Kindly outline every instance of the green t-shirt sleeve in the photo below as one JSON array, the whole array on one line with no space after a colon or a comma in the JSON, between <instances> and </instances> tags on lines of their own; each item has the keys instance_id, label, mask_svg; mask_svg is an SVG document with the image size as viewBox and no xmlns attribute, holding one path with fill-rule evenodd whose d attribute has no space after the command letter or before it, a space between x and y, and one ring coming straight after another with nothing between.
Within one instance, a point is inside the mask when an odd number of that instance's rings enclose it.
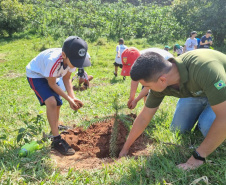
<instances>
[{"instance_id":1,"label":"green t-shirt sleeve","mask_svg":"<svg viewBox=\"0 0 226 185\"><path fill-rule=\"evenodd\" d=\"M211 106L216 105L225 101L226 101L226 76L224 66L217 61L212 61L203 66L201 70L198 71L196 77L198 83L203 90L206 95Z\"/></svg>"},{"instance_id":2,"label":"green t-shirt sleeve","mask_svg":"<svg viewBox=\"0 0 226 185\"><path fill-rule=\"evenodd\" d=\"M149 108L155 108L159 106L164 98L164 95L161 93L150 90L149 94L146 101L145 106Z\"/></svg>"}]
</instances>

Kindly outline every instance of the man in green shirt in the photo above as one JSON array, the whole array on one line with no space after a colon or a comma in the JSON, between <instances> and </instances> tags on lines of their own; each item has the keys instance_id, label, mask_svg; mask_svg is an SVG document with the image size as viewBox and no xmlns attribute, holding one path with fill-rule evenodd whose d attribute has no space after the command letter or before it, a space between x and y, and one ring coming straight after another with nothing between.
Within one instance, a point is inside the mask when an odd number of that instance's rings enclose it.
<instances>
[{"instance_id":1,"label":"man in green shirt","mask_svg":"<svg viewBox=\"0 0 226 185\"><path fill-rule=\"evenodd\" d=\"M200 145L193 153L186 163L180 164L177 167L184 169L193 169L203 164L206 157L212 153L226 138L226 79L225 68L226 70L226 55L217 51L206 49L200 49L198 50L190 51L174 59L165 60L163 57L156 53L150 52L143 53L134 64L130 73L132 80L139 81L142 85L151 89L144 108L135 120L126 142L118 157L126 156L130 147L133 143L143 132L156 112L164 97L165 96L173 96L181 98L190 97L207 97L209 103L216 116L216 117L204 140Z\"/></svg>"}]
</instances>

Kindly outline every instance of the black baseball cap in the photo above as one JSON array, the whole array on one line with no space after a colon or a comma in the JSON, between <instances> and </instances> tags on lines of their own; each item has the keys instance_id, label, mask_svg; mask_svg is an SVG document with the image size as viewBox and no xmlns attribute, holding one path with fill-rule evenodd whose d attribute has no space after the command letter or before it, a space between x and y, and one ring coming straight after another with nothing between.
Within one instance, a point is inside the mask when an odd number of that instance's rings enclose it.
<instances>
[{"instance_id":1,"label":"black baseball cap","mask_svg":"<svg viewBox=\"0 0 226 185\"><path fill-rule=\"evenodd\" d=\"M72 65L75 67L81 68L82 67L87 67L91 65L90 61L86 56L88 48L87 44L84 40L77 36L69 36L64 42L62 49L62 51L64 51L66 55L69 59Z\"/></svg>"},{"instance_id":2,"label":"black baseball cap","mask_svg":"<svg viewBox=\"0 0 226 185\"><path fill-rule=\"evenodd\" d=\"M211 30L207 30L206 34L207 33L212 34L212 31Z\"/></svg>"}]
</instances>

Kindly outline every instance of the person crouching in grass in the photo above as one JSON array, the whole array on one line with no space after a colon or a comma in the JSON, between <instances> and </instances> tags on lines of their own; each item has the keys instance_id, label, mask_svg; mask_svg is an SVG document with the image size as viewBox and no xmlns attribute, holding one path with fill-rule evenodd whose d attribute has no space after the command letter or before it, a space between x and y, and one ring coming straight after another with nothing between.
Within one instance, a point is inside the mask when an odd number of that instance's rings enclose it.
<instances>
[{"instance_id":1,"label":"person crouching in grass","mask_svg":"<svg viewBox=\"0 0 226 185\"><path fill-rule=\"evenodd\" d=\"M90 65L89 60L86 60L86 55L88 47L86 42L78 36L70 36L65 40L62 48L53 48L42 51L40 54L30 61L30 62L26 67L26 71L27 79L32 89L35 93L39 101L41 106L46 105L47 118L50 125L53 136L53 141L51 145L54 149L58 151L64 155L73 155L75 152L64 139L61 138L58 127L59 121L60 108L62 104L62 97L69 102L71 109L77 110L83 106L82 102L74 96L70 77L72 72L75 71L76 67L85 67ZM67 94L57 85L56 81L58 77L62 77L67 93Z\"/></svg>"}]
</instances>

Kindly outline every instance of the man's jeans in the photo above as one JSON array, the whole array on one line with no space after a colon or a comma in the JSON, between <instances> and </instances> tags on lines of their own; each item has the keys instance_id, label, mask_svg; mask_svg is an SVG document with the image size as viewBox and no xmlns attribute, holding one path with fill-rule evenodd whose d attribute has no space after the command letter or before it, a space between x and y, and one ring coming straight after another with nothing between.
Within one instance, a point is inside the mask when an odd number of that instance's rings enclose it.
<instances>
[{"instance_id":1,"label":"man's jeans","mask_svg":"<svg viewBox=\"0 0 226 185\"><path fill-rule=\"evenodd\" d=\"M171 130L178 130L182 133L186 132L187 131L191 131L194 125L197 121L198 119L198 127L202 134L203 134L205 138L216 116L208 102L207 98L203 97L191 97L187 98L180 98L177 104L174 116L171 125Z\"/></svg>"}]
</instances>

